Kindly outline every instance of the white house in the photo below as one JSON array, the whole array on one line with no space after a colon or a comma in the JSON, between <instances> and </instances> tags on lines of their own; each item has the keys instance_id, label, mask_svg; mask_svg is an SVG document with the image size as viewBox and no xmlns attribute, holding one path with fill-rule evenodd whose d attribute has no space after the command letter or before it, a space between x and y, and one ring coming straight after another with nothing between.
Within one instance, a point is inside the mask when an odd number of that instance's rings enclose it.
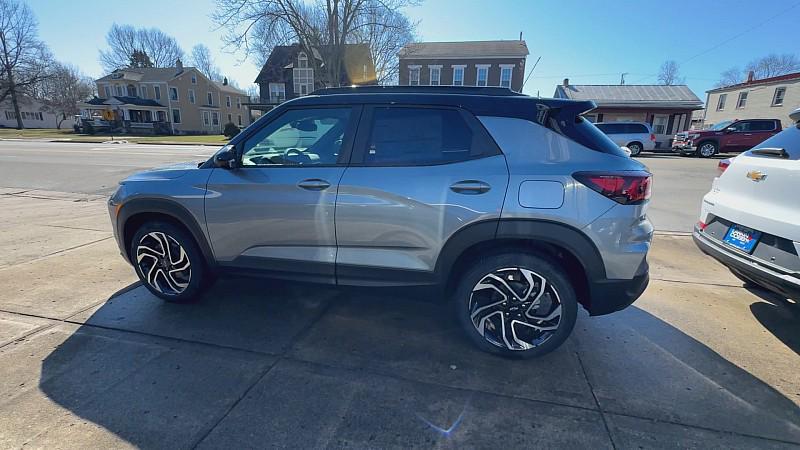
<instances>
[{"instance_id":1,"label":"white house","mask_svg":"<svg viewBox=\"0 0 800 450\"><path fill-rule=\"evenodd\" d=\"M18 104L24 128L57 128L57 121L56 114L48 111L41 102L26 96L18 95ZM0 127L7 128L16 128L18 125L15 112L9 95L0 105ZM67 123L71 125L72 121L66 121L62 123Z\"/></svg>"}]
</instances>

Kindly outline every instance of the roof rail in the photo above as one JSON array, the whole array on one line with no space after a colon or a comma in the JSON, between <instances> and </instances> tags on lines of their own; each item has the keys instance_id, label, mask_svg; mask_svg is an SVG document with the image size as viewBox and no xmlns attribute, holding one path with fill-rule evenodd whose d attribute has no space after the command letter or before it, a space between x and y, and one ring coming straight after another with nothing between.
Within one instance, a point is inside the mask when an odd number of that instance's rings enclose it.
<instances>
[{"instance_id":1,"label":"roof rail","mask_svg":"<svg viewBox=\"0 0 800 450\"><path fill-rule=\"evenodd\" d=\"M397 94L448 94L498 96L526 96L505 87L484 87L462 86L391 86L370 85L366 86L356 86L344 87L324 88L313 91L311 95L359 94L374 93Z\"/></svg>"}]
</instances>

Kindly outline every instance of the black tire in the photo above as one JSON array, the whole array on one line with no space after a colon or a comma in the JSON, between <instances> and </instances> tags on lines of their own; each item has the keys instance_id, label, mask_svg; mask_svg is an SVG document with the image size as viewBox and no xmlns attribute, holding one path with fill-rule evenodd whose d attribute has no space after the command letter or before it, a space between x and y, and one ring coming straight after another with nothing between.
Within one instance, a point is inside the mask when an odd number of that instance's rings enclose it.
<instances>
[{"instance_id":1,"label":"black tire","mask_svg":"<svg viewBox=\"0 0 800 450\"><path fill-rule=\"evenodd\" d=\"M460 325L472 342L484 351L508 357L529 358L541 356L554 350L562 344L570 334L576 321L578 304L574 290L563 270L557 265L541 257L519 253L504 253L489 256L478 261L457 281L454 297L454 303ZM497 294L494 289L480 289L478 284L494 283L499 278L486 278L497 273L502 274L504 283L514 292L522 293L510 301L501 304L504 294ZM529 283L520 284L517 280L524 280L525 275L520 268L531 272L530 278L544 286L544 290L531 287ZM543 319L557 312L553 297L560 303L560 315L556 324L555 319L545 320L530 319L529 312ZM547 331L536 330L525 324L520 325L520 319L527 323L534 322L541 327L556 327ZM498 322L506 332L497 336ZM530 294L524 300L518 300L526 293ZM519 341L531 347L518 346ZM505 323L510 325L507 331ZM507 294L514 295L506 289ZM479 325L484 332L478 330Z\"/></svg>"},{"instance_id":2,"label":"black tire","mask_svg":"<svg viewBox=\"0 0 800 450\"><path fill-rule=\"evenodd\" d=\"M637 142L632 142L627 145L628 148L631 152L631 156L633 157L637 156L641 153L643 149L643 145L641 143Z\"/></svg>"},{"instance_id":3,"label":"black tire","mask_svg":"<svg viewBox=\"0 0 800 450\"><path fill-rule=\"evenodd\" d=\"M695 153L698 157L703 158L710 158L718 153L718 144L713 141L704 141L699 143L696 147Z\"/></svg>"},{"instance_id":4,"label":"black tire","mask_svg":"<svg viewBox=\"0 0 800 450\"><path fill-rule=\"evenodd\" d=\"M129 244L131 259L137 274L143 285L152 293L165 301L181 303L195 300L212 279L200 250L193 238L184 228L168 222L152 221L144 224L135 232ZM158 255L163 252L165 240L168 248L166 255ZM189 270L176 271L187 266Z\"/></svg>"}]
</instances>

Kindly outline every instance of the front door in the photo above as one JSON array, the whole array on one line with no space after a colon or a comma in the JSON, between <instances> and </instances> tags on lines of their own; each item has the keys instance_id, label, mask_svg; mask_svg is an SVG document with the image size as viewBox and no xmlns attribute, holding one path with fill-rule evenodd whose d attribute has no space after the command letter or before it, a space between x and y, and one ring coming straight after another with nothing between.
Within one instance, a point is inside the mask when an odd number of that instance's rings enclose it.
<instances>
[{"instance_id":1,"label":"front door","mask_svg":"<svg viewBox=\"0 0 800 450\"><path fill-rule=\"evenodd\" d=\"M725 131L726 134L723 138L724 143L720 146L725 148L723 151L730 152L741 152L751 148L755 143L755 138L751 128L751 121L738 121L729 126ZM733 131L728 131L728 129L733 129Z\"/></svg>"},{"instance_id":2,"label":"front door","mask_svg":"<svg viewBox=\"0 0 800 450\"><path fill-rule=\"evenodd\" d=\"M287 277L294 276L322 282L335 282L336 239L334 225L334 212L338 183L343 173L360 111L360 107L339 107L335 108L305 108L289 109L248 138L239 150L241 157L240 167L232 170L216 168L209 178L206 200L206 220L215 256L221 265L256 269Z\"/></svg>"},{"instance_id":3,"label":"front door","mask_svg":"<svg viewBox=\"0 0 800 450\"><path fill-rule=\"evenodd\" d=\"M340 183L336 209L337 261L337 280L339 284L363 284L389 282L396 284L424 284L432 282L439 251L447 240L457 231L482 220L499 218L508 182L508 174L505 158L474 116L459 109L438 107L376 106L365 108L354 150L352 162L345 172Z\"/></svg>"}]
</instances>

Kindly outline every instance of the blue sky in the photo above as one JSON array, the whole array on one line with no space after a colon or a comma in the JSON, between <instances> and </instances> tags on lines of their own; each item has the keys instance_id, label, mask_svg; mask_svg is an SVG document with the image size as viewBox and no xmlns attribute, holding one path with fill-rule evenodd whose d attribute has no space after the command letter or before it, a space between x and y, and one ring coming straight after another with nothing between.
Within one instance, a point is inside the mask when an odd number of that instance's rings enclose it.
<instances>
[{"instance_id":1,"label":"blue sky","mask_svg":"<svg viewBox=\"0 0 800 450\"><path fill-rule=\"evenodd\" d=\"M542 59L524 88L525 93L552 96L556 84L567 76L573 84L617 84L625 71L628 85L655 83L659 66L664 60L673 59L679 62L687 83L701 99L705 98L704 91L711 88L721 72L733 66L743 67L751 59L771 53L800 53L796 41L797 25L800 21L800 0L655 1L533 1L428 0L405 11L412 19L419 22L418 32L423 41L517 39L521 30L529 48L528 70L540 55ZM213 0L177 1L169 0L101 3L30 0L30 4L40 23L40 35L59 60L77 65L88 75L101 76L101 69L97 60L98 50L105 47L105 35L113 22L160 28L175 37L187 53L195 43L203 43L210 47L224 73L244 87L252 83L259 70L251 61L241 62L242 55L224 51L220 38L222 32L215 30L209 16L215 6Z\"/></svg>"}]
</instances>

